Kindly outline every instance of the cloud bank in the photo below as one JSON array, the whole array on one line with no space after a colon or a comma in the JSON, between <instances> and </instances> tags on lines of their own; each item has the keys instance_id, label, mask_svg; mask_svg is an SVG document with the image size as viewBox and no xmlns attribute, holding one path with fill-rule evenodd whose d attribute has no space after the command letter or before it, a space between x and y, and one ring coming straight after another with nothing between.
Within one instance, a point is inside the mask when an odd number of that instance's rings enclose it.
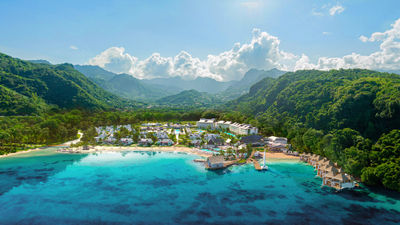
<instances>
[{"instance_id":1,"label":"cloud bank","mask_svg":"<svg viewBox=\"0 0 400 225\"><path fill-rule=\"evenodd\" d=\"M89 60L89 65L96 65L113 72L118 73L127 73L141 79L149 79L154 78L179 76L185 79L193 79L197 77L208 77L222 81L237 80L242 78L243 74L252 68L268 70L274 68L285 70L315 69L324 70L344 68L360 68L390 70L400 70L400 18L386 31L373 33L370 37L360 36L360 40L364 42L381 42L379 50L369 55L362 55L355 53L341 57L320 57L316 63L312 63L307 55L303 54L300 56L289 52L283 51L280 47L280 42L279 38L257 29L253 29L251 42L242 44L236 42L231 49L216 55L210 55L204 60L194 57L187 52L183 51L173 57L163 57L158 53L154 53L148 58L141 60L125 52L124 47L111 47ZM336 9L335 13L341 13L338 10Z\"/></svg>"}]
</instances>

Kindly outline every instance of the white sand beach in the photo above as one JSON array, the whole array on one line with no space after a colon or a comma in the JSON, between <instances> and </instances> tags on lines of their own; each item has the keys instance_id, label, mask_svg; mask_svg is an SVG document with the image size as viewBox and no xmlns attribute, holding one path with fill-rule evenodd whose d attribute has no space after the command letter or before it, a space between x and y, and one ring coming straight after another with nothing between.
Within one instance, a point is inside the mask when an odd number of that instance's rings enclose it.
<instances>
[{"instance_id":1,"label":"white sand beach","mask_svg":"<svg viewBox=\"0 0 400 225\"><path fill-rule=\"evenodd\" d=\"M203 157L208 157L212 155L211 152L204 151L197 148L183 147L170 146L166 147L152 146L154 147L137 147L103 146L95 146L88 149L90 150L85 150L81 147L75 148L71 148L60 150L60 152L73 153L91 153L95 152L114 151L152 151L175 152L179 152L197 155ZM287 155L283 153L273 153L269 152L265 154L267 159L299 159L299 157L291 155Z\"/></svg>"},{"instance_id":2,"label":"white sand beach","mask_svg":"<svg viewBox=\"0 0 400 225\"><path fill-rule=\"evenodd\" d=\"M111 151L115 152L122 151L153 151L174 152L178 152L192 154L197 155L203 157L208 157L212 155L212 153L210 152L203 151L199 149L195 148L183 147L169 146L171 147L161 147L157 146L151 147L136 147L104 146L93 146L95 147L90 147L89 150L85 150L84 151L82 147L75 148L61 149L60 152L71 153L89 153L102 152Z\"/></svg>"}]
</instances>

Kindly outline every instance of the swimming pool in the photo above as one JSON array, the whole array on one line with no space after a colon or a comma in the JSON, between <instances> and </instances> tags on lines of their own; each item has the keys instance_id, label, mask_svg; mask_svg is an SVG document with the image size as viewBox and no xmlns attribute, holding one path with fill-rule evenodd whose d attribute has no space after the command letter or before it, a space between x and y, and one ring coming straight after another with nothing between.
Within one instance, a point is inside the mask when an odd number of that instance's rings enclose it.
<instances>
[{"instance_id":1,"label":"swimming pool","mask_svg":"<svg viewBox=\"0 0 400 225\"><path fill-rule=\"evenodd\" d=\"M180 130L179 129L175 129L175 134L180 134Z\"/></svg>"},{"instance_id":2,"label":"swimming pool","mask_svg":"<svg viewBox=\"0 0 400 225\"><path fill-rule=\"evenodd\" d=\"M237 137L235 136L237 135L233 134L227 132L224 132L224 133L229 135L233 137Z\"/></svg>"},{"instance_id":3,"label":"swimming pool","mask_svg":"<svg viewBox=\"0 0 400 225\"><path fill-rule=\"evenodd\" d=\"M214 153L215 153L215 151L207 149L200 149L203 151Z\"/></svg>"}]
</instances>

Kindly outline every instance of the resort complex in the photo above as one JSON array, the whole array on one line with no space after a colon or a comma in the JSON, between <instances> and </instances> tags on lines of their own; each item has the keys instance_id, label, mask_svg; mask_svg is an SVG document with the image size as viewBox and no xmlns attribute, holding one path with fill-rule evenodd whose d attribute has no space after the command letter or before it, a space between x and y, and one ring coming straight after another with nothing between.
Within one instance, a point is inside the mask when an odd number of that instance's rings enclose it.
<instances>
[{"instance_id":1,"label":"resort complex","mask_svg":"<svg viewBox=\"0 0 400 225\"><path fill-rule=\"evenodd\" d=\"M274 137L276 136L264 137L258 134L258 128L250 125L227 121L217 121L214 119L201 119L195 123L189 122L183 124L177 123L144 123L140 125L125 125L96 127L95 143L99 145L115 145L130 146L134 145L141 146L168 146L177 145L197 148L214 154L227 153L231 153L235 156L240 155L246 155L246 149L250 147L266 147L271 152L281 152L295 155L298 153L290 151L292 146L287 143L287 139L282 137Z\"/></svg>"},{"instance_id":2,"label":"resort complex","mask_svg":"<svg viewBox=\"0 0 400 225\"><path fill-rule=\"evenodd\" d=\"M265 154L280 153L295 157L300 156L300 160L305 162L314 167L317 175L322 178L322 185L332 187L339 190L346 188L351 188L355 187L356 183L353 177L344 173L338 165L321 156L304 153L300 155L297 151L294 151L289 143L287 138L273 136L265 137L258 134L258 129L250 125L227 121L217 121L214 119L205 119L203 118L196 122L176 123L143 123L139 125L124 125L96 127L96 135L94 139L97 145L138 146L142 147L161 146L169 146L190 148L194 151L201 152L208 157L204 160L197 160L204 163L205 168L211 170L222 169L235 164L252 163L257 171L269 168L265 163ZM264 162L262 167L259 162L261 158ZM88 147L81 150L91 149Z\"/></svg>"}]
</instances>

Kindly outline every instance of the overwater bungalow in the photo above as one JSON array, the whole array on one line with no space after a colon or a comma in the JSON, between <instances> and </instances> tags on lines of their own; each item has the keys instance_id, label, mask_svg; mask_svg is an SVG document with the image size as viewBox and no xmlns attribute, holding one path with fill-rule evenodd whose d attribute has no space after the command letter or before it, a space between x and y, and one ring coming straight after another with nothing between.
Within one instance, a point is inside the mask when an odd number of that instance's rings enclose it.
<instances>
[{"instance_id":1,"label":"overwater bungalow","mask_svg":"<svg viewBox=\"0 0 400 225\"><path fill-rule=\"evenodd\" d=\"M319 170L320 167L326 164L329 160L326 158L324 158L316 162L315 166L315 170Z\"/></svg>"},{"instance_id":2,"label":"overwater bungalow","mask_svg":"<svg viewBox=\"0 0 400 225\"><path fill-rule=\"evenodd\" d=\"M216 156L211 156L207 158L206 164L206 168L209 169L217 169L224 168L224 163L225 161L224 156L220 155Z\"/></svg>"},{"instance_id":3,"label":"overwater bungalow","mask_svg":"<svg viewBox=\"0 0 400 225\"><path fill-rule=\"evenodd\" d=\"M325 164L320 165L317 169L317 175L321 177L322 177L328 172L332 170L332 168L333 168L337 169L334 167L334 163L330 162L332 161L329 161L329 160L324 163Z\"/></svg>"},{"instance_id":4,"label":"overwater bungalow","mask_svg":"<svg viewBox=\"0 0 400 225\"><path fill-rule=\"evenodd\" d=\"M338 169L335 167L331 165L328 164L323 167L322 166L319 172L319 176L324 179L327 174L332 173L333 175L334 176L339 173Z\"/></svg>"},{"instance_id":5,"label":"overwater bungalow","mask_svg":"<svg viewBox=\"0 0 400 225\"><path fill-rule=\"evenodd\" d=\"M308 160L311 156L311 154L309 153L303 153L301 154L300 155L300 160L304 162L308 162Z\"/></svg>"},{"instance_id":6,"label":"overwater bungalow","mask_svg":"<svg viewBox=\"0 0 400 225\"><path fill-rule=\"evenodd\" d=\"M326 174L324 178L323 183L324 185L329 186L335 188L339 190L346 188L354 188L356 184L354 180L351 176L344 173L337 173L335 176L334 173L329 172L331 173Z\"/></svg>"},{"instance_id":7,"label":"overwater bungalow","mask_svg":"<svg viewBox=\"0 0 400 225\"><path fill-rule=\"evenodd\" d=\"M352 188L357 185L354 179L350 175L343 173L343 169L339 167L337 163L334 163L326 158L314 154L304 153L299 156L301 161L306 162L314 167L317 172L317 176L321 177L323 180L323 185L329 186L335 188L339 190L346 188Z\"/></svg>"},{"instance_id":8,"label":"overwater bungalow","mask_svg":"<svg viewBox=\"0 0 400 225\"><path fill-rule=\"evenodd\" d=\"M315 156L311 157L311 159L309 163L311 165L315 168L317 164L317 162L323 159L323 157L319 155L313 155Z\"/></svg>"},{"instance_id":9,"label":"overwater bungalow","mask_svg":"<svg viewBox=\"0 0 400 225\"><path fill-rule=\"evenodd\" d=\"M312 153L310 153L309 157L307 159L307 163L311 165L312 158L316 156L317 155L315 155Z\"/></svg>"}]
</instances>

